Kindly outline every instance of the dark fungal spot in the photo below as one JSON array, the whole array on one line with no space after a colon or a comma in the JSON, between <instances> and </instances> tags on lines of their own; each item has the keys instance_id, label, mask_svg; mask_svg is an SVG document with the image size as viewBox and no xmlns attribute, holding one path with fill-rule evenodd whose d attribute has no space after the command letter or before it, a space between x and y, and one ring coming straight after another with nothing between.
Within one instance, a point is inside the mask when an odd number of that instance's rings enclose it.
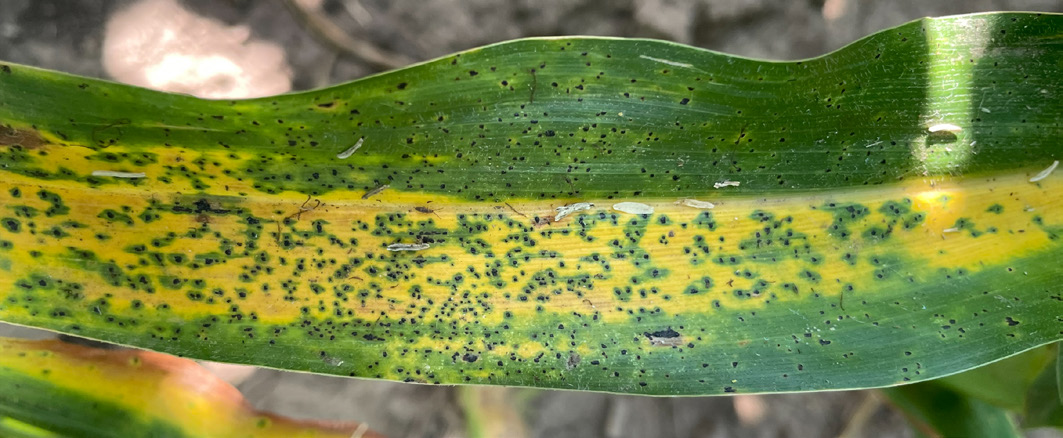
<instances>
[{"instance_id":1,"label":"dark fungal spot","mask_svg":"<svg viewBox=\"0 0 1063 438\"><path fill-rule=\"evenodd\" d=\"M570 370L576 368L580 364L581 360L581 356L575 352L571 352L568 357L566 364L566 369Z\"/></svg>"},{"instance_id":2,"label":"dark fungal spot","mask_svg":"<svg viewBox=\"0 0 1063 438\"><path fill-rule=\"evenodd\" d=\"M682 345L683 341L680 333L670 327L663 330L659 330L651 333L646 331L643 335L647 337L651 345L656 346L677 346Z\"/></svg>"},{"instance_id":3,"label":"dark fungal spot","mask_svg":"<svg viewBox=\"0 0 1063 438\"><path fill-rule=\"evenodd\" d=\"M680 336L680 333L677 332L670 327L663 330L656 331L651 333L644 334L649 337L660 338L676 338Z\"/></svg>"},{"instance_id":4,"label":"dark fungal spot","mask_svg":"<svg viewBox=\"0 0 1063 438\"><path fill-rule=\"evenodd\" d=\"M0 65L0 71L1 71L6 74L10 74L12 72L10 67L9 66L5 64L6 65Z\"/></svg>"},{"instance_id":5,"label":"dark fungal spot","mask_svg":"<svg viewBox=\"0 0 1063 438\"><path fill-rule=\"evenodd\" d=\"M0 221L3 225L4 229L12 233L18 233L21 228L21 223L18 219L12 218L5 218Z\"/></svg>"}]
</instances>

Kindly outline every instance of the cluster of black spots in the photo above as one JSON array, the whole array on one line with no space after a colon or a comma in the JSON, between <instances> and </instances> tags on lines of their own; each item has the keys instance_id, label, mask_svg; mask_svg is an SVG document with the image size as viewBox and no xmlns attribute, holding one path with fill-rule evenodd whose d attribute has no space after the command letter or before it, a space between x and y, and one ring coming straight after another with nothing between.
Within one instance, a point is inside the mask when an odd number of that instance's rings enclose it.
<instances>
[{"instance_id":1,"label":"cluster of black spots","mask_svg":"<svg viewBox=\"0 0 1063 438\"><path fill-rule=\"evenodd\" d=\"M823 204L820 209L831 212L834 218L827 230L829 234L842 240L847 240L853 235L849 227L860 223L870 213L870 209L862 204L852 203L832 203Z\"/></svg>"},{"instance_id":2,"label":"cluster of black spots","mask_svg":"<svg viewBox=\"0 0 1063 438\"><path fill-rule=\"evenodd\" d=\"M376 216L370 223L354 224L352 228L383 236L400 235L424 241L458 243L484 253L495 250L475 236L503 227L513 236L508 242L520 242L519 251L508 251L498 265L473 266L451 278L427 280L451 288L453 301L444 302L426 300L417 286L409 290L414 300L402 318L385 318L374 323L368 318L345 310L357 301L379 300L386 284L350 286L336 281L358 275L361 268L381 275L389 283L410 282L409 273L436 263L453 263L419 254L386 254L360 256L357 261L331 261L324 258L292 258L263 251L239 254L248 265L243 282L255 286L254 276L273 268L290 267L294 279L313 271L331 273L313 293L314 300L298 297L307 316L290 327L316 339L334 340L341 326L359 342L378 344L384 359L398 354L392 343L408 337L416 338L435 331L441 339L490 339L489 344L501 339L498 327L452 323L430 327L418 325L423 319L452 320L460 315L479 316L489 311L486 292L469 289L469 278L498 278L504 265L524 269L530 261L561 260L561 253L537 249L526 238L533 236L540 241L580 230L590 234L603 223L624 228L624 236L616 238L611 252L581 256L580 263L640 263L643 268L628 286L616 289L618 297L665 295L640 283L668 275L668 270L650 265L640 252L640 241L650 221L663 225L671 222L665 218L635 218L603 212L573 216L570 229L536 229L526 218L497 214L465 214L451 228L439 228L430 217L398 212ZM135 285L137 291L180 290L184 299L199 303L231 304L228 315L229 322L252 321L258 317L236 305L250 293L284 293L294 286L284 283L258 291L254 286L238 290L227 287L210 287L202 279L159 276L141 284L135 268L100 263L101 272L112 284ZM592 320L588 317L582 325L565 320L556 324L557 330L529 338L546 343L554 359L546 370L557 375L591 366L609 368L612 362L568 351L565 346L587 336L579 330ZM596 278L590 274L562 275L551 269L532 269L523 274L524 290L512 294L533 302L548 303L559 293L581 293ZM785 239L799 243L800 237L787 233L793 218L755 210L749 217L761 225L742 240L747 256L768 254ZM690 332L664 325L636 336L644 346L626 349L628 355L646 357L652 351L674 351L692 349L696 346ZM492 379L524 373L519 357L496 360L489 351L470 344L467 351L448 351L444 354L457 354L455 364L494 369ZM181 214L224 214L236 216L250 229L261 229L264 220L230 207L224 207L196 198L174 210L174 205L154 205L155 210ZM164 247L177 236L172 233L157 235L150 244L133 245L126 250L167 265L187 265L205 260L184 255L155 252L151 248ZM288 224L294 237L304 239L328 239L331 246L350 247L346 239L331 234L330 228L336 225L321 221L304 220ZM411 366L387 369L380 362L358 369L357 375L372 374L418 380L436 380L416 373ZM907 201L901 200L877 210L886 217L900 220L912 213ZM114 208L100 210L99 219L123 225L129 216ZM693 279L687 293L705 293L713 287L712 278ZM896 260L877 256L868 261L888 275ZM658 307L631 308L632 318L649 318L661 311ZM136 320L109 315L105 305L98 316L113 324L132 324ZM741 291L743 297L764 295L770 285L760 280L753 290ZM803 280L814 283L823 281L813 268L802 271ZM713 228L711 214L704 214L698 226L709 234ZM838 348L840 339L815 339L821 347ZM640 380L640 388L659 390L660 381ZM847 220L862 210L829 205L840 210ZM225 326L216 322L194 334L204 339L211 335L211 327ZM735 276L755 280L757 274L746 269ZM42 287L39 282L22 281L19 287ZM780 288L798 293L797 286L789 282ZM67 318L65 309L56 308L56 318ZM503 281L502 285L517 284L517 277ZM244 247L265 236L260 235L244 242ZM1009 316L1004 322L1013 326L1019 322ZM757 312L739 318L751 322ZM258 339L253 331L244 333L248 339ZM218 252L216 264L228 257ZM308 316L315 311L331 317ZM143 303L132 307L143 313ZM174 334L159 335L165 338L182 337ZM814 265L815 254L806 259ZM550 315L538 306L540 315ZM839 357L852 357L849 351ZM610 368L606 375L617 373Z\"/></svg>"},{"instance_id":3,"label":"cluster of black spots","mask_svg":"<svg viewBox=\"0 0 1063 438\"><path fill-rule=\"evenodd\" d=\"M67 214L70 210L64 203L62 197L55 193L45 190L40 190L37 194L41 200L49 203L51 205L44 212L47 217L50 217Z\"/></svg>"}]
</instances>

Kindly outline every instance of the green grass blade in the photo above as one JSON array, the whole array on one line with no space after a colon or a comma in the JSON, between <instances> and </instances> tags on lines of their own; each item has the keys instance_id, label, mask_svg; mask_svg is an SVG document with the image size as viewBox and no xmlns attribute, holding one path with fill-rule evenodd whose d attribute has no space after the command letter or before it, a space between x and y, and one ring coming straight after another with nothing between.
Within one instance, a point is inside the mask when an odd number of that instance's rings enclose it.
<instances>
[{"instance_id":1,"label":"green grass blade","mask_svg":"<svg viewBox=\"0 0 1063 438\"><path fill-rule=\"evenodd\" d=\"M14 65L0 67L0 320L192 357L338 375L445 384L494 384L664 395L802 391L889 386L949 375L1061 339L1063 173L1046 171L1061 155L1063 16L1002 13L920 20L876 34L823 57L796 62L760 62L658 41L593 38L526 39L489 46L331 88L254 100L208 101Z\"/></svg>"}]
</instances>

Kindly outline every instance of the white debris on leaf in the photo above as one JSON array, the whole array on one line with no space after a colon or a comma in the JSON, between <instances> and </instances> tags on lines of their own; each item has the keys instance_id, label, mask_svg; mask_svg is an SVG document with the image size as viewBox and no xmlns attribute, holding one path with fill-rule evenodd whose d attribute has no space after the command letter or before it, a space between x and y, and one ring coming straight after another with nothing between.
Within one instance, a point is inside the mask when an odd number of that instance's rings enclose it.
<instances>
[{"instance_id":1,"label":"white debris on leaf","mask_svg":"<svg viewBox=\"0 0 1063 438\"><path fill-rule=\"evenodd\" d=\"M654 214L654 207L645 204L634 202L621 202L613 205L612 208L617 211L630 214Z\"/></svg>"},{"instance_id":2,"label":"white debris on leaf","mask_svg":"<svg viewBox=\"0 0 1063 438\"><path fill-rule=\"evenodd\" d=\"M962 131L962 128L953 124L944 123L940 124L936 124L929 127L928 131L932 133L943 131L949 132L953 132L953 133Z\"/></svg>"},{"instance_id":3,"label":"white debris on leaf","mask_svg":"<svg viewBox=\"0 0 1063 438\"><path fill-rule=\"evenodd\" d=\"M652 346L679 346L683 345L683 338L679 337L659 337L649 336L649 341Z\"/></svg>"},{"instance_id":4,"label":"white debris on leaf","mask_svg":"<svg viewBox=\"0 0 1063 438\"><path fill-rule=\"evenodd\" d=\"M559 221L566 216L570 214L578 211L589 210L595 204L586 202L580 202L555 208L557 212L554 219L555 222Z\"/></svg>"},{"instance_id":5,"label":"white debris on leaf","mask_svg":"<svg viewBox=\"0 0 1063 438\"><path fill-rule=\"evenodd\" d=\"M362 137L352 146L346 150L337 155L337 159L345 159L353 155L362 145L364 141L364 137Z\"/></svg>"},{"instance_id":6,"label":"white debris on leaf","mask_svg":"<svg viewBox=\"0 0 1063 438\"><path fill-rule=\"evenodd\" d=\"M1042 180L1046 178L1053 173L1053 171L1057 168L1059 164L1059 160L1054 160L1052 164L1047 168L1043 170L1037 174L1033 177L1029 179L1029 182L1037 182Z\"/></svg>"},{"instance_id":7,"label":"white debris on leaf","mask_svg":"<svg viewBox=\"0 0 1063 438\"><path fill-rule=\"evenodd\" d=\"M395 244L391 244L387 246L387 251L415 251L428 249L431 246L427 243L405 244L397 243Z\"/></svg>"},{"instance_id":8,"label":"white debris on leaf","mask_svg":"<svg viewBox=\"0 0 1063 438\"><path fill-rule=\"evenodd\" d=\"M341 359L329 356L326 356L321 359L327 364L335 367L342 366L345 362L345 361Z\"/></svg>"},{"instance_id":9,"label":"white debris on leaf","mask_svg":"<svg viewBox=\"0 0 1063 438\"><path fill-rule=\"evenodd\" d=\"M92 176L103 177L126 178L132 179L145 178L146 174L142 172L123 172L103 170L96 170L91 173Z\"/></svg>"},{"instance_id":10,"label":"white debris on leaf","mask_svg":"<svg viewBox=\"0 0 1063 438\"><path fill-rule=\"evenodd\" d=\"M714 183L714 188L719 189L725 187L733 186L734 187L738 187L741 183L737 181L728 180L724 180L726 181Z\"/></svg>"},{"instance_id":11,"label":"white debris on leaf","mask_svg":"<svg viewBox=\"0 0 1063 438\"><path fill-rule=\"evenodd\" d=\"M694 67L691 64L673 61L665 59L657 58L644 55L639 55L640 58L649 60L677 67L690 68Z\"/></svg>"},{"instance_id":12,"label":"white debris on leaf","mask_svg":"<svg viewBox=\"0 0 1063 438\"><path fill-rule=\"evenodd\" d=\"M382 192L390 187L389 185L385 184L378 187L368 191L364 194L361 199L365 200Z\"/></svg>"},{"instance_id":13,"label":"white debris on leaf","mask_svg":"<svg viewBox=\"0 0 1063 438\"><path fill-rule=\"evenodd\" d=\"M676 201L676 204L688 207L700 209L711 209L716 206L711 202L692 199L687 198Z\"/></svg>"},{"instance_id":14,"label":"white debris on leaf","mask_svg":"<svg viewBox=\"0 0 1063 438\"><path fill-rule=\"evenodd\" d=\"M946 233L953 233L961 231L959 230L961 229L956 227L952 227L950 228L945 229L941 232Z\"/></svg>"}]
</instances>

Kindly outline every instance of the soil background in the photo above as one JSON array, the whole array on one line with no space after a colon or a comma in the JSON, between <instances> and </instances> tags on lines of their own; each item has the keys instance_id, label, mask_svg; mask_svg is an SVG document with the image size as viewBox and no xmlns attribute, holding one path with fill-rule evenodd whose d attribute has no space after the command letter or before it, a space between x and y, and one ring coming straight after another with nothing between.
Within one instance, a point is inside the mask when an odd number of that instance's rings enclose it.
<instances>
[{"instance_id":1,"label":"soil background","mask_svg":"<svg viewBox=\"0 0 1063 438\"><path fill-rule=\"evenodd\" d=\"M844 436L913 437L905 418L870 391L726 397L655 398L561 391L499 388L441 387L332 377L261 369L218 368L256 407L299 418L365 421L374 430L396 437L466 437L470 418L480 418L489 435L509 437L815 437ZM528 36L589 35L660 38L747 57L787 60L819 56L876 31L922 17L996 10L1063 12L1063 1L938 0L613 0L436 0L414 1L362 0L301 0L337 26L349 39L399 60L420 61L495 42ZM135 5L139 0L0 0L0 56L2 60L95 77L118 79L103 65L105 26L111 15ZM380 62L368 62L366 53L344 51L315 37L305 20L297 19L281 0L183 0L178 3L192 13L246 30L251 38L280 46L288 70L282 72L291 90L315 88L355 79L381 71ZM51 337L50 333L0 324L0 336ZM1030 437L1063 437L1053 430L1034 430Z\"/></svg>"}]
</instances>

